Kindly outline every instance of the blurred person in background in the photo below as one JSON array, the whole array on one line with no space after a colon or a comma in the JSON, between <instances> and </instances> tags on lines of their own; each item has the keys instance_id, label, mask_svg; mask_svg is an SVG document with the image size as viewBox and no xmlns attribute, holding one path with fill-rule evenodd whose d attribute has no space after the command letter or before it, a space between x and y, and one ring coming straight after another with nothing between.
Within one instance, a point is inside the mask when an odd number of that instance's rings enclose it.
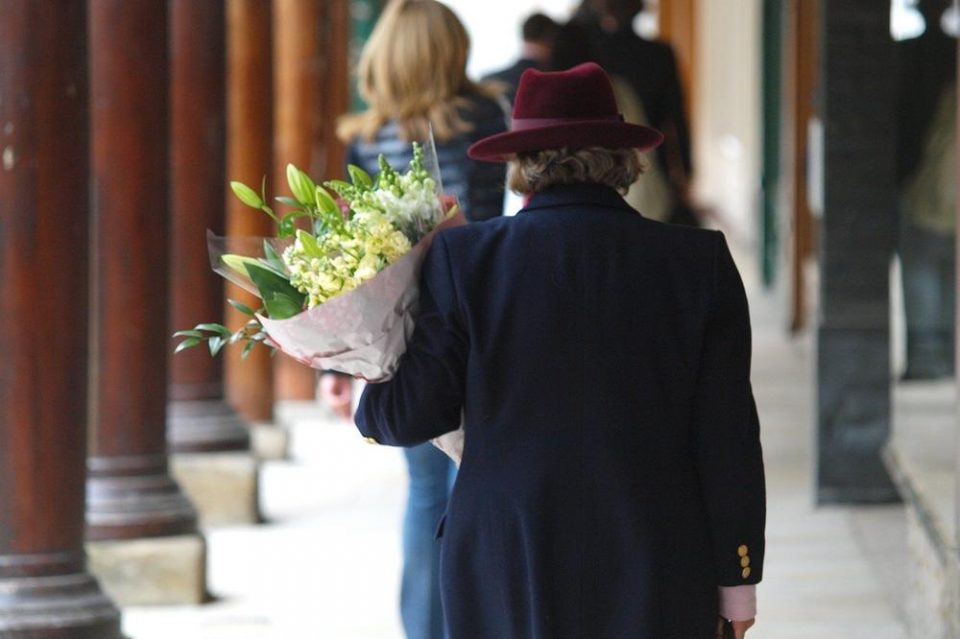
<instances>
[{"instance_id":1,"label":"blurred person in background","mask_svg":"<svg viewBox=\"0 0 960 639\"><path fill-rule=\"evenodd\" d=\"M670 44L645 39L636 33L633 26L634 20L644 10L645 0L584 0L573 18L590 30L600 65L609 73L622 78L632 89L641 102L650 126L662 131L665 137L664 143L657 151L657 162L669 185L670 209L669 222L698 225L699 221L691 199L690 188L693 170L688 121L684 106L683 92L675 55Z\"/></svg>"},{"instance_id":2,"label":"blurred person in background","mask_svg":"<svg viewBox=\"0 0 960 639\"><path fill-rule=\"evenodd\" d=\"M537 12L524 19L521 30L522 38L522 47L519 59L509 67L485 76L482 80L501 83L506 87L506 97L512 105L521 74L528 68L542 69L550 56L553 45L554 39L560 27L554 20L542 13Z\"/></svg>"},{"instance_id":3,"label":"blurred person in background","mask_svg":"<svg viewBox=\"0 0 960 639\"><path fill-rule=\"evenodd\" d=\"M950 0L925 0L918 7L926 23L925 31L918 37L897 43L898 79L898 141L897 164L900 191L898 252L900 259L906 329L906 365L902 376L904 380L930 380L955 375L956 261L956 83L957 61L956 23L949 18L957 13Z\"/></svg>"},{"instance_id":4,"label":"blurred person in background","mask_svg":"<svg viewBox=\"0 0 960 639\"><path fill-rule=\"evenodd\" d=\"M444 193L456 197L467 220L482 220L502 215L506 168L468 159L467 150L474 141L506 130L506 115L498 88L473 82L465 75L470 43L466 30L452 10L436 0L391 0L386 6L360 57L358 72L359 92L369 106L365 111L342 118L337 133L348 145L347 160L372 174L378 173L378 155L383 154L392 166L400 170L412 159L411 141L426 141L431 130L435 139ZM456 471L450 459L428 442L404 450L409 474L409 492L403 524L403 567L400 602L402 624L408 639L442 639L443 623L438 579L440 550L433 535L444 511ZM351 414L352 378L328 372L320 380L321 395L337 412L347 417Z\"/></svg>"}]
</instances>

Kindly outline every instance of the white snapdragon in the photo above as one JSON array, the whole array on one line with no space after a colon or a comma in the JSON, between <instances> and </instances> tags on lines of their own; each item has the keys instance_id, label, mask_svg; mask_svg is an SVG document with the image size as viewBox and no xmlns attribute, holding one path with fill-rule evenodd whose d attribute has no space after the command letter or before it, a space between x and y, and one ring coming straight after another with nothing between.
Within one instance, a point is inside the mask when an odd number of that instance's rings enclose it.
<instances>
[{"instance_id":1,"label":"white snapdragon","mask_svg":"<svg viewBox=\"0 0 960 639\"><path fill-rule=\"evenodd\" d=\"M406 236L392 225L384 214L375 211L357 212L346 225L342 233L331 232L317 239L315 249L300 235L294 243L283 252L282 258L289 272L291 285L306 295L308 307L316 306L335 296L353 289L372 278L384 268L406 254L412 247Z\"/></svg>"},{"instance_id":2,"label":"white snapdragon","mask_svg":"<svg viewBox=\"0 0 960 639\"><path fill-rule=\"evenodd\" d=\"M442 220L443 208L436 192L436 183L423 168L422 150L415 145L414 158L407 173L400 175L381 158L381 171L374 189L372 180L356 167L351 167L351 176L362 174L352 185L343 182L325 183L350 204L351 215L345 223L333 222L318 236L298 231L296 241L281 254L290 277L290 283L307 297L307 307L316 306L333 297L358 287L411 250L412 246L433 229Z\"/></svg>"}]
</instances>

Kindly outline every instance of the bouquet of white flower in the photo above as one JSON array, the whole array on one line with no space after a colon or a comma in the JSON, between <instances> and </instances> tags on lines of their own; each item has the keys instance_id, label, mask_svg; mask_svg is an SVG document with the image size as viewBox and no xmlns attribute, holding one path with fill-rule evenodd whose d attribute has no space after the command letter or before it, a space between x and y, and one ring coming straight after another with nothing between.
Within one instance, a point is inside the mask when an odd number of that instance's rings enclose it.
<instances>
[{"instance_id":1,"label":"bouquet of white flower","mask_svg":"<svg viewBox=\"0 0 960 639\"><path fill-rule=\"evenodd\" d=\"M238 182L230 183L238 199L272 217L279 224L276 238L209 238L213 270L260 296L264 306L256 311L231 299L230 303L252 318L237 332L219 324L206 323L174 334L183 338L176 351L206 342L214 356L224 345L245 342L244 354L261 342L315 368L340 371L375 382L392 376L413 328L419 294L418 283L420 266L434 234L441 228L464 223L464 218L441 199L439 181L425 166L436 168L435 155L425 157L423 148L415 143L409 170L401 175L380 157L380 171L375 179L358 167L349 166L350 183L336 180L317 186L306 173L288 164L287 178L293 197L276 198L293 209L279 218L265 202L265 196ZM311 220L311 231L296 228L295 221L305 216Z\"/></svg>"}]
</instances>

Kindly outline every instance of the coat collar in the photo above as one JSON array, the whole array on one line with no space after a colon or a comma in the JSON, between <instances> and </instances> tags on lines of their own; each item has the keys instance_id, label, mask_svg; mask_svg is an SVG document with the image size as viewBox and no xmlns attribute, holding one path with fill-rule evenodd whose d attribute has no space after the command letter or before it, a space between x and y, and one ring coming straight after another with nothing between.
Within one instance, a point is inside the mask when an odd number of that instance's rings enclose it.
<instances>
[{"instance_id":1,"label":"coat collar","mask_svg":"<svg viewBox=\"0 0 960 639\"><path fill-rule=\"evenodd\" d=\"M621 209L634 214L639 214L628 205L615 189L604 185L592 183L577 184L557 186L546 191L534 194L526 205L519 213L533 212L539 210L559 207L574 206L610 208Z\"/></svg>"}]
</instances>

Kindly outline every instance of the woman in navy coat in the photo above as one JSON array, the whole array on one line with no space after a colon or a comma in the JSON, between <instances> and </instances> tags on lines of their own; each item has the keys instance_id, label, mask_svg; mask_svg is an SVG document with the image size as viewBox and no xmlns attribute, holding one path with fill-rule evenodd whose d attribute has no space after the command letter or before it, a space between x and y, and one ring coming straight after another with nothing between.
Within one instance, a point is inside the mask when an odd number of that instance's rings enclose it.
<instances>
[{"instance_id":1,"label":"woman in navy coat","mask_svg":"<svg viewBox=\"0 0 960 639\"><path fill-rule=\"evenodd\" d=\"M741 637L753 622L752 586L761 580L764 549L765 495L758 421L750 384L750 324L743 286L724 239L718 232L666 225L643 218L618 193L641 171L637 151L653 148L662 138L656 131L621 121L608 79L597 65L587 64L559 73L524 72L518 91L511 130L476 142L469 151L476 160L511 161L511 187L532 196L518 215L460 227L438 234L422 268L421 316L398 372L390 382L367 385L355 420L362 434L383 444L405 446L422 443L465 424L466 441L460 470L445 517L438 527L444 609L449 639L714 639L724 618L733 620L733 636Z\"/></svg>"}]
</instances>

